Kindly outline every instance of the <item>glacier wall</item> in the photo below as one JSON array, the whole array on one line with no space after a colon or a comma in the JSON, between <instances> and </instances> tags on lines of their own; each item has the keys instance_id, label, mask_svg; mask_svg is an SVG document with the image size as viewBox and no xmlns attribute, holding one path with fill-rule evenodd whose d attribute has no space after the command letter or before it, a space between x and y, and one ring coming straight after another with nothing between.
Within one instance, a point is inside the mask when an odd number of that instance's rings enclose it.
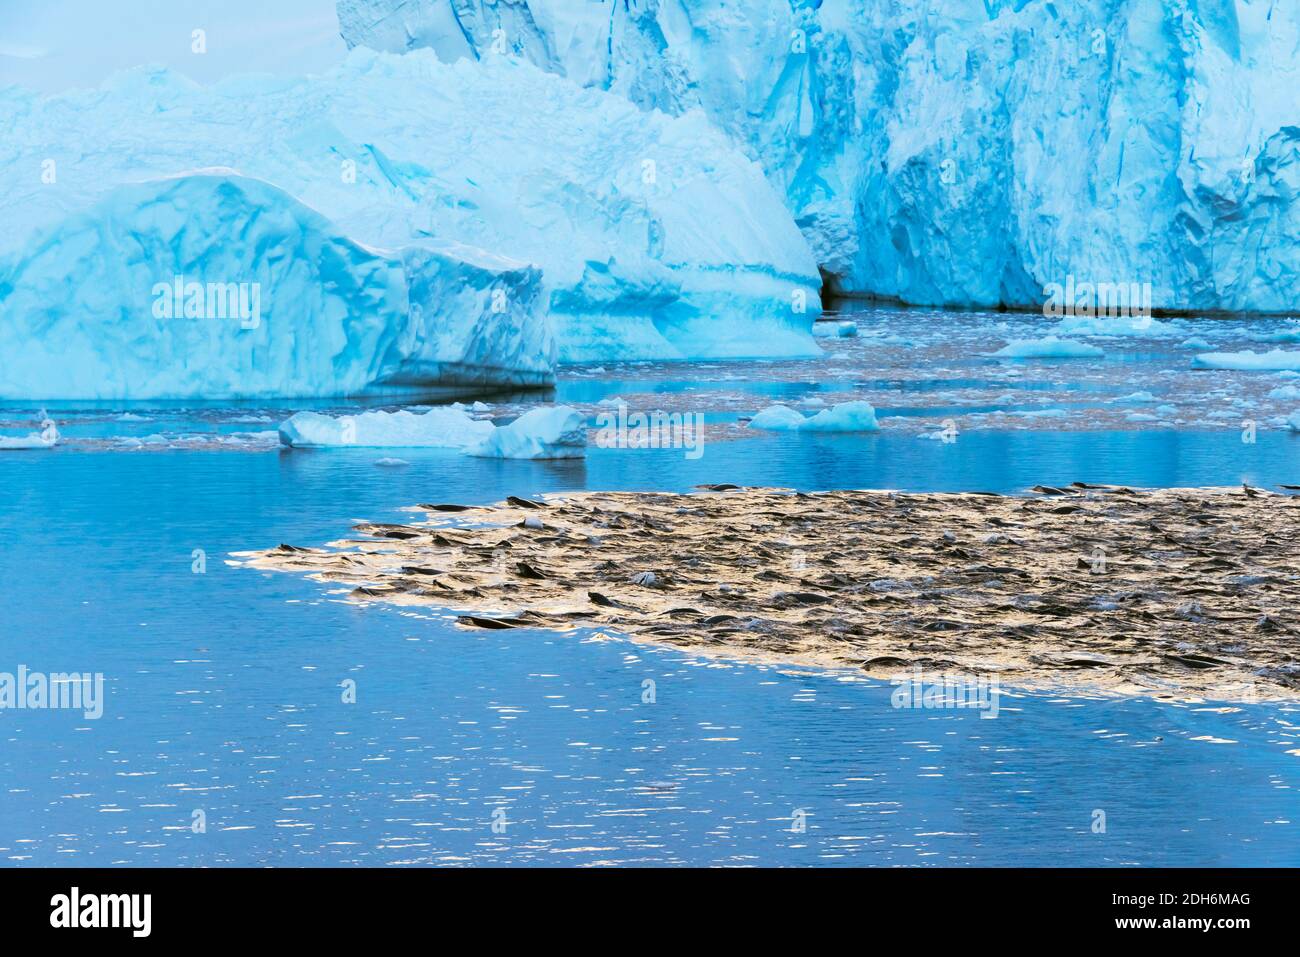
<instances>
[{"instance_id":1,"label":"glacier wall","mask_svg":"<svg viewBox=\"0 0 1300 957\"><path fill-rule=\"evenodd\" d=\"M431 384L536 386L552 382L555 344L537 302L541 287L540 270L452 244L423 241L390 252L357 243L324 217L271 184L225 171L205 171L115 188L86 210L69 216L16 256L0 257L0 398L130 400L184 398L233 399L385 394L424 390Z\"/></svg>"},{"instance_id":2,"label":"glacier wall","mask_svg":"<svg viewBox=\"0 0 1300 957\"><path fill-rule=\"evenodd\" d=\"M1300 308L1300 212L1296 198L1300 108L1292 95L1300 68L1300 4L1284 0L652 0L338 0L340 27L347 43L388 50L431 47L441 59L487 61L502 50L576 83L617 92L642 109L681 115L698 111L763 165L812 247L832 291L930 305L1039 307L1049 282L1151 282L1156 308L1193 311L1288 311Z\"/></svg>"},{"instance_id":3,"label":"glacier wall","mask_svg":"<svg viewBox=\"0 0 1300 957\"><path fill-rule=\"evenodd\" d=\"M19 272L34 247L53 257L51 235L89 237L102 226L72 220L125 186L198 168L221 167L274 186L327 220L312 229L402 263L391 305L406 296L421 316L388 315L398 337L422 327L436 345L407 344L380 359L354 343L350 373L309 386L307 374L281 382L287 394L352 392L369 371L368 388L471 381L508 385L546 381L555 359L588 360L817 354L809 329L819 306L820 277L810 249L760 168L700 115L644 114L622 96L578 86L513 58L447 64L425 49L401 57L356 49L331 73L301 79L248 74L204 87L159 67L118 74L99 89L41 97L15 87L0 91L0 176L1 260ZM500 285L528 299L492 315L500 328L492 331L476 305L467 315L450 294L449 262L416 264L413 246L451 240L508 259ZM38 328L45 319L34 296L4 295L0 286L0 327ZM330 303L358 309L377 300L369 279L356 278ZM258 255L309 255L292 235L259 238ZM172 267L174 250L160 243L148 268L164 273ZM179 222L169 223L175 242L195 242L201 234ZM118 321L115 303L105 296L95 321ZM534 310L532 278L519 271L522 262L542 269ZM459 258L472 265L486 255L463 249ZM199 378L192 386L196 395L219 385ZM273 391L267 378L249 389ZM467 265L470 287L482 279ZM302 300L324 309L321 296Z\"/></svg>"}]
</instances>

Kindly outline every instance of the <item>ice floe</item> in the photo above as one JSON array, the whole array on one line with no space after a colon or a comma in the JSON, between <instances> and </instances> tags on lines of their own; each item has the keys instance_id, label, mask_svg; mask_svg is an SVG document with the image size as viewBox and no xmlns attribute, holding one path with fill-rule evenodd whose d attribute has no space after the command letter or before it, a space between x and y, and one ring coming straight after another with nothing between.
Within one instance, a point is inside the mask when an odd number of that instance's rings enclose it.
<instances>
[{"instance_id":1,"label":"ice floe","mask_svg":"<svg viewBox=\"0 0 1300 957\"><path fill-rule=\"evenodd\" d=\"M528 411L510 424L496 428L479 443L467 449L467 453L474 456L513 459L559 459L584 457L586 453L586 421L580 413L568 406L545 406Z\"/></svg>"}]
</instances>

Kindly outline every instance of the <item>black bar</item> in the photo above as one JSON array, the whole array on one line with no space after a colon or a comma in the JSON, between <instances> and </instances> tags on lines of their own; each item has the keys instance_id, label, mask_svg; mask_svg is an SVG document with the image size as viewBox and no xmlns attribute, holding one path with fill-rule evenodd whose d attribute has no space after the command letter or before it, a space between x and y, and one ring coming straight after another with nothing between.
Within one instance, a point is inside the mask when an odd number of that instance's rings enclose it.
<instances>
[{"instance_id":1,"label":"black bar","mask_svg":"<svg viewBox=\"0 0 1300 957\"><path fill-rule=\"evenodd\" d=\"M1100 938L1182 942L1194 935L1231 947L1253 930L1281 934L1293 927L1294 871L1282 870L945 869L735 870L669 869L560 871L540 868L511 870L59 869L0 871L0 917L9 940L38 936L82 942L267 943L342 945L423 933L452 947L450 932L469 936L461 946L515 939L534 948L623 923L628 937L587 937L587 941L674 940L688 926L699 926L686 939L763 940L785 931L808 942L829 932L857 929L865 946L905 927L921 941L1010 940L1008 934L1042 931L1069 943ZM136 937L131 926L113 928L51 927L57 894L70 898L74 886L84 908L87 896L149 894L149 936ZM142 913L123 910L122 923L143 928Z\"/></svg>"}]
</instances>

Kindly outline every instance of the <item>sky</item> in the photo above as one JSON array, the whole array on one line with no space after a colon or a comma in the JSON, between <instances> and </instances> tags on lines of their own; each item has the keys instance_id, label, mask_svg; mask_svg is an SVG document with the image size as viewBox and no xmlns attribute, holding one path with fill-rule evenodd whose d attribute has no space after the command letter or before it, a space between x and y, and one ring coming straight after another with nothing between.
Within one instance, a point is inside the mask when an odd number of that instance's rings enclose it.
<instances>
[{"instance_id":1,"label":"sky","mask_svg":"<svg viewBox=\"0 0 1300 957\"><path fill-rule=\"evenodd\" d=\"M339 36L334 0L0 0L0 86L15 83L46 92L97 85L112 72L143 64L162 64L205 84L235 72L273 72L295 74L323 72L341 59L347 49ZM194 53L193 31L205 30L206 53Z\"/></svg>"}]
</instances>

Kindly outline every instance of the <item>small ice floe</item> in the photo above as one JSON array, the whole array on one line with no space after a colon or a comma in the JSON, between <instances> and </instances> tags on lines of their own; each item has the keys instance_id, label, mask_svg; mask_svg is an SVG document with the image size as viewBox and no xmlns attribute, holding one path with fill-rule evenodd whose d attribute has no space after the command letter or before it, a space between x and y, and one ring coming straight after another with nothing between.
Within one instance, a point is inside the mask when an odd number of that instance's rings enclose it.
<instances>
[{"instance_id":1,"label":"small ice floe","mask_svg":"<svg viewBox=\"0 0 1300 957\"><path fill-rule=\"evenodd\" d=\"M1103 336L1154 336L1176 335L1183 330L1175 323L1157 320L1148 315L1119 316L1085 315L1064 316L1057 322L1056 327L1060 332L1070 335Z\"/></svg>"},{"instance_id":2,"label":"small ice floe","mask_svg":"<svg viewBox=\"0 0 1300 957\"><path fill-rule=\"evenodd\" d=\"M24 436L0 436L0 450L36 450L53 448L60 440L60 435L54 422L47 416L43 416L40 425L42 431L29 433Z\"/></svg>"},{"instance_id":3,"label":"small ice floe","mask_svg":"<svg viewBox=\"0 0 1300 957\"><path fill-rule=\"evenodd\" d=\"M1251 350L1229 353L1208 353L1195 356L1192 361L1192 368L1243 371L1261 371L1300 370L1300 351L1275 350L1265 353L1257 353Z\"/></svg>"},{"instance_id":4,"label":"small ice floe","mask_svg":"<svg viewBox=\"0 0 1300 957\"><path fill-rule=\"evenodd\" d=\"M1268 397L1272 399L1285 400L1289 400L1300 399L1300 388L1294 385L1286 385L1269 391Z\"/></svg>"},{"instance_id":5,"label":"small ice floe","mask_svg":"<svg viewBox=\"0 0 1300 957\"><path fill-rule=\"evenodd\" d=\"M1024 359L1031 358L1096 358L1104 356L1104 351L1097 347L1067 339L1063 339L1053 335L1033 340L1013 340L997 351L987 355L994 358Z\"/></svg>"},{"instance_id":6,"label":"small ice floe","mask_svg":"<svg viewBox=\"0 0 1300 957\"><path fill-rule=\"evenodd\" d=\"M759 412L749 423L749 428L772 431L799 431L854 432L877 431L879 427L874 410L870 403L863 401L840 403L806 418L796 410L784 405L772 405Z\"/></svg>"},{"instance_id":7,"label":"small ice floe","mask_svg":"<svg viewBox=\"0 0 1300 957\"><path fill-rule=\"evenodd\" d=\"M1138 391L1122 397L1117 398L1111 401L1118 403L1124 402L1129 403L1147 403L1159 401L1150 391Z\"/></svg>"},{"instance_id":8,"label":"small ice floe","mask_svg":"<svg viewBox=\"0 0 1300 957\"><path fill-rule=\"evenodd\" d=\"M294 447L427 447L464 448L482 441L493 433L493 423L475 420L461 408L434 407L422 412L403 410L395 412L371 411L356 415L332 416L314 412L298 412L280 425L279 435L282 445Z\"/></svg>"},{"instance_id":9,"label":"small ice floe","mask_svg":"<svg viewBox=\"0 0 1300 957\"><path fill-rule=\"evenodd\" d=\"M1292 431L1300 432L1300 410L1297 410L1290 415L1287 419L1287 424Z\"/></svg>"},{"instance_id":10,"label":"small ice floe","mask_svg":"<svg viewBox=\"0 0 1300 957\"><path fill-rule=\"evenodd\" d=\"M848 321L814 322L812 329L813 336L821 338L852 338L857 336L859 331L856 322Z\"/></svg>"},{"instance_id":11,"label":"small ice floe","mask_svg":"<svg viewBox=\"0 0 1300 957\"><path fill-rule=\"evenodd\" d=\"M32 432L25 436L16 437L8 436L0 436L0 450L21 450L48 449L57 444L57 438L47 438L44 434Z\"/></svg>"},{"instance_id":12,"label":"small ice floe","mask_svg":"<svg viewBox=\"0 0 1300 957\"><path fill-rule=\"evenodd\" d=\"M1300 342L1300 324L1290 322L1280 330L1268 333L1257 333L1250 335L1251 339L1258 342L1291 343Z\"/></svg>"},{"instance_id":13,"label":"small ice floe","mask_svg":"<svg viewBox=\"0 0 1300 957\"><path fill-rule=\"evenodd\" d=\"M1182 348L1196 350L1203 350L1212 348L1210 343L1203 338L1197 337L1193 337L1185 340L1180 344Z\"/></svg>"},{"instance_id":14,"label":"small ice floe","mask_svg":"<svg viewBox=\"0 0 1300 957\"><path fill-rule=\"evenodd\" d=\"M400 458L392 457L383 457L376 460L374 464L380 467L403 467L411 465L408 461Z\"/></svg>"},{"instance_id":15,"label":"small ice floe","mask_svg":"<svg viewBox=\"0 0 1300 957\"><path fill-rule=\"evenodd\" d=\"M479 457L519 459L560 459L585 457L586 451L586 422L580 413L568 406L547 406L530 410L508 425L496 428L478 444L466 449L467 454Z\"/></svg>"}]
</instances>

